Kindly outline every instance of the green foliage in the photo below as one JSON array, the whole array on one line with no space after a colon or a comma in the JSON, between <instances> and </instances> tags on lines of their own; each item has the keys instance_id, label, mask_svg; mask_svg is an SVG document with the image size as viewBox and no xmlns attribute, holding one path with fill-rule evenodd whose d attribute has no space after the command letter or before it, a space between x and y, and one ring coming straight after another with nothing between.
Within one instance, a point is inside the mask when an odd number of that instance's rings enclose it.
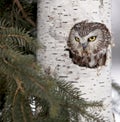
<instances>
[{"instance_id":1,"label":"green foliage","mask_svg":"<svg viewBox=\"0 0 120 122\"><path fill-rule=\"evenodd\" d=\"M20 27L24 28L23 27L27 30L29 30L36 26L37 10L37 3L33 2L33 3L28 2L28 0L0 0L0 19L3 18L10 24L8 25L15 26L16 26L20 28Z\"/></svg>"}]
</instances>

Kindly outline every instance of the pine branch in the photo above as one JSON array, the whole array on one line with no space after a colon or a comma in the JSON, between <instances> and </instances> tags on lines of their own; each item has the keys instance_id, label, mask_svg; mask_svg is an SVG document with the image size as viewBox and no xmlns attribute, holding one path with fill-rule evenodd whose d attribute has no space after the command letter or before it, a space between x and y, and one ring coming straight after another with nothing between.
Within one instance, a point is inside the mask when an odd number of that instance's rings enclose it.
<instances>
[{"instance_id":1,"label":"pine branch","mask_svg":"<svg viewBox=\"0 0 120 122\"><path fill-rule=\"evenodd\" d=\"M22 5L21 5L19 0L13 0L13 3L17 3L16 4L21 12L23 16L24 20L25 19L34 27L37 25L28 17L23 8Z\"/></svg>"},{"instance_id":2,"label":"pine branch","mask_svg":"<svg viewBox=\"0 0 120 122\"><path fill-rule=\"evenodd\" d=\"M37 25L33 22L35 21L33 21L28 17L23 8L19 0L14 0L13 4L14 2L18 7L22 14L24 19L26 19L26 21L27 21L34 27Z\"/></svg>"},{"instance_id":3,"label":"pine branch","mask_svg":"<svg viewBox=\"0 0 120 122\"><path fill-rule=\"evenodd\" d=\"M93 102L86 101L83 99L80 91L78 91L78 89L73 88L72 84L70 83L68 83L60 81L61 82L57 82L58 84L59 89L63 92L64 95L63 96L65 97L62 103L63 107L66 107L67 105L67 108L70 108L70 112L73 111L75 111L72 113L76 113L75 112L82 116L86 118L89 118L89 120L104 120L104 117L99 115L99 114L96 114L99 116L95 116L94 113L95 110L96 112L97 113L99 113L99 110L103 109L102 108L102 104L101 100L100 102L91 101ZM88 110L92 109L93 113L90 111ZM60 91L59 95L61 93ZM65 104L64 102L65 99Z\"/></svg>"},{"instance_id":4,"label":"pine branch","mask_svg":"<svg viewBox=\"0 0 120 122\"><path fill-rule=\"evenodd\" d=\"M21 51L23 51L23 53L25 53L30 52L35 53L37 48L38 48L37 42L36 40L32 40L34 39L27 34L29 33L25 33L25 30L14 28L0 26L0 29L2 29L0 32L1 32L0 35L1 39L1 43L5 43L4 44L12 46L11 48Z\"/></svg>"},{"instance_id":5,"label":"pine branch","mask_svg":"<svg viewBox=\"0 0 120 122\"><path fill-rule=\"evenodd\" d=\"M30 3L25 0L26 1L20 0L15 0L17 1L11 0L0 0L0 18L3 19L7 20L8 24L13 27L17 27L21 28L21 27L26 29L28 31L32 29L34 28L32 27L36 27L37 7L37 3Z\"/></svg>"}]
</instances>

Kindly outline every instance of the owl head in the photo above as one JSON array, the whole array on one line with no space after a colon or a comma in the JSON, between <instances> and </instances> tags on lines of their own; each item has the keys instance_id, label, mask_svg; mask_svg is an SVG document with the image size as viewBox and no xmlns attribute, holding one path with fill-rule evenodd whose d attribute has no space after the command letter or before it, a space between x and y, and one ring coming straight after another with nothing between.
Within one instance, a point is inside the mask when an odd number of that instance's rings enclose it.
<instances>
[{"instance_id":1,"label":"owl head","mask_svg":"<svg viewBox=\"0 0 120 122\"><path fill-rule=\"evenodd\" d=\"M79 54L81 54L82 51L86 51L88 53L96 53L103 49L104 48L105 48L109 45L111 40L111 36L109 31L105 25L101 23L93 22L82 21L82 22L75 24L72 28L70 32L68 41L67 43L69 48L73 53L74 51L77 52Z\"/></svg>"}]
</instances>

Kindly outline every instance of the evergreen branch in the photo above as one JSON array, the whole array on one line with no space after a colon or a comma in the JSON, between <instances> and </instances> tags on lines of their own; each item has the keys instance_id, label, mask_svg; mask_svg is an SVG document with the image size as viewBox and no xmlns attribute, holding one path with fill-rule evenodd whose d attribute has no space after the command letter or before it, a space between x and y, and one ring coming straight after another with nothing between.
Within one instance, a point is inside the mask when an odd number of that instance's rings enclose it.
<instances>
[{"instance_id":1,"label":"evergreen branch","mask_svg":"<svg viewBox=\"0 0 120 122\"><path fill-rule=\"evenodd\" d=\"M37 3L32 3L25 1L27 0L22 1L24 0L19 0L16 2L13 1L15 0L8 0L10 1L4 0L0 0L0 18L4 18L0 20L0 21L4 19L5 20L7 20L7 25L10 26L14 27L25 28L25 30L29 31L34 27L36 27L37 7ZM21 8L22 6L22 10Z\"/></svg>"},{"instance_id":2,"label":"evergreen branch","mask_svg":"<svg viewBox=\"0 0 120 122\"><path fill-rule=\"evenodd\" d=\"M25 96L23 95L19 92L16 97L15 104L12 108L12 112L13 120L15 122L32 122L32 119L27 113L31 114L30 107L26 107L26 105L29 106L29 105L28 101L25 100Z\"/></svg>"},{"instance_id":3,"label":"evergreen branch","mask_svg":"<svg viewBox=\"0 0 120 122\"><path fill-rule=\"evenodd\" d=\"M38 81L33 78L31 77L33 76L28 77L30 78L30 80L34 82L41 90L45 91L45 89Z\"/></svg>"},{"instance_id":4,"label":"evergreen branch","mask_svg":"<svg viewBox=\"0 0 120 122\"><path fill-rule=\"evenodd\" d=\"M63 81L56 81L58 85L60 90L63 91L64 91L64 93L68 94L70 96L74 99L79 99L80 90L79 92L78 89L74 89L76 88L72 89L70 89L74 87L71 85L73 84ZM82 98L81 97L81 99L82 99Z\"/></svg>"},{"instance_id":5,"label":"evergreen branch","mask_svg":"<svg viewBox=\"0 0 120 122\"><path fill-rule=\"evenodd\" d=\"M22 88L22 84L23 84L21 80L19 80L16 76L15 80L17 84L17 89L21 91L23 93L25 93L23 86Z\"/></svg>"},{"instance_id":6,"label":"evergreen branch","mask_svg":"<svg viewBox=\"0 0 120 122\"><path fill-rule=\"evenodd\" d=\"M14 112L14 108L16 100L19 90L18 88L17 88L14 95L12 106L13 106L12 113L12 118L14 121L14 116L15 116Z\"/></svg>"},{"instance_id":7,"label":"evergreen branch","mask_svg":"<svg viewBox=\"0 0 120 122\"><path fill-rule=\"evenodd\" d=\"M16 100L16 98L19 92L22 91L20 92L24 93L23 86L27 86L26 87L24 88L29 89L28 85L27 85L29 82L29 87L30 85L34 86L35 92L31 92L34 93L35 97L37 95L38 97L42 97L39 95L43 94L44 98L48 100L52 106L51 108L55 108L50 110L54 111L53 110L57 111L54 109L58 107L54 107L56 103L52 102L55 101L50 98L49 89L45 89L45 87L43 86L48 86L46 85L48 84L44 85L45 84L45 83L41 85L41 81L40 83L41 77L39 77L37 72L35 70L35 73L33 68L31 68L33 67L29 68L27 67L26 66L28 65L28 63L25 67L26 67L26 68L27 69L21 70L21 64L19 68L18 62L21 60L23 60L21 59L27 56L21 56L21 54L19 53L14 52L9 50L9 48L6 49L3 50L4 54L8 53L6 54L8 55L4 55L6 56L4 57L9 56L6 61L6 58L4 58L5 60L3 61L7 67L11 68L13 72L11 72L7 71L10 73L9 76L9 77L13 78L11 77L15 76L14 81L16 81L17 87L13 100L13 106L15 106ZM16 77L20 77L26 76L25 77L23 81L22 83L21 80L20 80ZM30 71L33 70L33 73L29 72L29 69L30 69ZM37 90L38 93L39 91L39 94L36 94L36 91ZM36 89L35 88L37 86L39 87ZM8 75L8 73L4 73L7 75ZM34 84L32 83L31 82L31 81L35 83ZM10 59L12 59L12 63L11 61ZM20 73L21 75L22 76L19 76ZM4 56L3 54L3 56L2 59ZM18 58L15 57L20 57ZM25 65L24 63L23 65ZM42 93L41 91L42 89ZM22 65L22 62L21 63ZM22 73L23 75L23 76L22 75Z\"/></svg>"},{"instance_id":8,"label":"evergreen branch","mask_svg":"<svg viewBox=\"0 0 120 122\"><path fill-rule=\"evenodd\" d=\"M14 48L16 44L16 49L20 49L18 48L23 47L26 49L24 50L29 50L35 52L38 46L36 41L34 40L33 42L33 38L29 37L27 32L26 34L25 31L20 29L15 28L17 29L11 28L5 28L7 29L2 29L0 36L1 38L1 42L8 44L6 45L10 44L14 45Z\"/></svg>"},{"instance_id":9,"label":"evergreen branch","mask_svg":"<svg viewBox=\"0 0 120 122\"><path fill-rule=\"evenodd\" d=\"M14 0L14 4L15 2L22 14L24 19L26 19L26 21L27 21L34 27L37 25L33 22L35 21L33 21L28 17L23 8L22 5L21 5L19 0Z\"/></svg>"},{"instance_id":10,"label":"evergreen branch","mask_svg":"<svg viewBox=\"0 0 120 122\"><path fill-rule=\"evenodd\" d=\"M107 122L105 118L103 116L99 115L100 114L96 112L92 112L92 113L88 111L83 111L83 113L80 113L84 119L85 119L89 122Z\"/></svg>"},{"instance_id":11,"label":"evergreen branch","mask_svg":"<svg viewBox=\"0 0 120 122\"><path fill-rule=\"evenodd\" d=\"M24 54L28 54L30 53L35 55L36 51L36 50L38 47L37 41L35 39L34 41L32 37L29 37L28 33L25 33L25 30L18 29L16 28L17 29L11 28L6 28L8 29L4 29L0 30L0 37L1 41L0 42L1 46L3 45L7 47L9 46L9 48L11 48L16 51L22 52Z\"/></svg>"},{"instance_id":12,"label":"evergreen branch","mask_svg":"<svg viewBox=\"0 0 120 122\"><path fill-rule=\"evenodd\" d=\"M24 96L22 96L21 105L21 111L23 114L23 118L25 122L33 122L33 119L30 106L28 101L27 99L27 103Z\"/></svg>"},{"instance_id":13,"label":"evergreen branch","mask_svg":"<svg viewBox=\"0 0 120 122\"><path fill-rule=\"evenodd\" d=\"M77 89L72 87L74 86L70 83L63 81L57 81L59 80L56 81L59 88L60 91L61 89L62 93L63 91L65 95L69 96L70 99L73 99L77 101L81 101L79 102L83 105L85 105L83 106L87 108L89 106L90 107L94 107L92 106L97 107L102 107L102 101L98 102L93 101L95 102L88 102L84 100L81 96L81 92Z\"/></svg>"},{"instance_id":14,"label":"evergreen branch","mask_svg":"<svg viewBox=\"0 0 120 122\"><path fill-rule=\"evenodd\" d=\"M27 122L26 117L25 119L26 116L25 115L24 106L23 108L23 103L21 101L21 110L23 114L23 118L24 122Z\"/></svg>"},{"instance_id":15,"label":"evergreen branch","mask_svg":"<svg viewBox=\"0 0 120 122\"><path fill-rule=\"evenodd\" d=\"M21 61L21 58L24 58L24 56L21 56L18 52L17 55L12 50L11 54L10 51L8 52L8 50L5 50L5 53L8 53L9 57L11 57L9 59L12 59L12 62L8 61L10 60L6 60L6 56L5 59L3 56L2 59L5 64L6 66L7 64L7 66L12 68L12 71L14 71L14 72L10 72L9 78L10 77L12 76L12 78L14 73L15 73L15 77L16 75L21 74L22 74L27 76L29 80L29 83L31 81L35 83L39 88L40 89L44 91L45 91L45 89L36 78L38 77L39 80L39 77L37 76L37 72L34 72L34 74L31 74L31 71L30 73L28 72L30 68L28 70L27 69L24 71L25 70L21 70L21 65L20 68L18 64L17 66L18 63L16 62L19 62L19 59L20 58ZM24 94L24 91L22 87L22 83L21 80L19 80L16 76L15 79L15 80L17 84L19 90L20 89ZM30 65L28 64L26 65L31 66L31 63ZM33 71L35 70L33 69L32 69ZM16 57L20 57L19 58L18 58ZM7 72L6 75L8 74ZM27 73L26 71L27 70Z\"/></svg>"},{"instance_id":16,"label":"evergreen branch","mask_svg":"<svg viewBox=\"0 0 120 122\"><path fill-rule=\"evenodd\" d=\"M63 96L64 96L61 104L62 106L70 109L70 114L71 112L72 111L78 113L84 117L87 118L89 118L89 120L95 120L100 121L101 119L104 120L103 117L98 114L98 116L96 116L90 112L89 111L90 107L93 111L96 111L95 108L100 109L102 109L102 102L93 102L95 101L91 102L85 101L81 96L79 91L76 89L74 89L71 83L68 83L60 81L61 82L57 82L59 90L57 91L61 92L59 94L62 92L63 92Z\"/></svg>"}]
</instances>

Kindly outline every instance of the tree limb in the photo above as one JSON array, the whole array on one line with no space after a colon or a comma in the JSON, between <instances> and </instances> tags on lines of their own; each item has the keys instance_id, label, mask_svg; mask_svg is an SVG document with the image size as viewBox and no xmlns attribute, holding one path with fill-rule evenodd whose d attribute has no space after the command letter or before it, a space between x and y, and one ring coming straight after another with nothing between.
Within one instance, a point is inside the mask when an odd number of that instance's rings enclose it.
<instances>
[{"instance_id":1,"label":"tree limb","mask_svg":"<svg viewBox=\"0 0 120 122\"><path fill-rule=\"evenodd\" d=\"M28 17L26 12L24 10L19 0L14 0L14 2L18 7L22 14L24 19L27 21L34 27L36 26L35 22Z\"/></svg>"}]
</instances>

